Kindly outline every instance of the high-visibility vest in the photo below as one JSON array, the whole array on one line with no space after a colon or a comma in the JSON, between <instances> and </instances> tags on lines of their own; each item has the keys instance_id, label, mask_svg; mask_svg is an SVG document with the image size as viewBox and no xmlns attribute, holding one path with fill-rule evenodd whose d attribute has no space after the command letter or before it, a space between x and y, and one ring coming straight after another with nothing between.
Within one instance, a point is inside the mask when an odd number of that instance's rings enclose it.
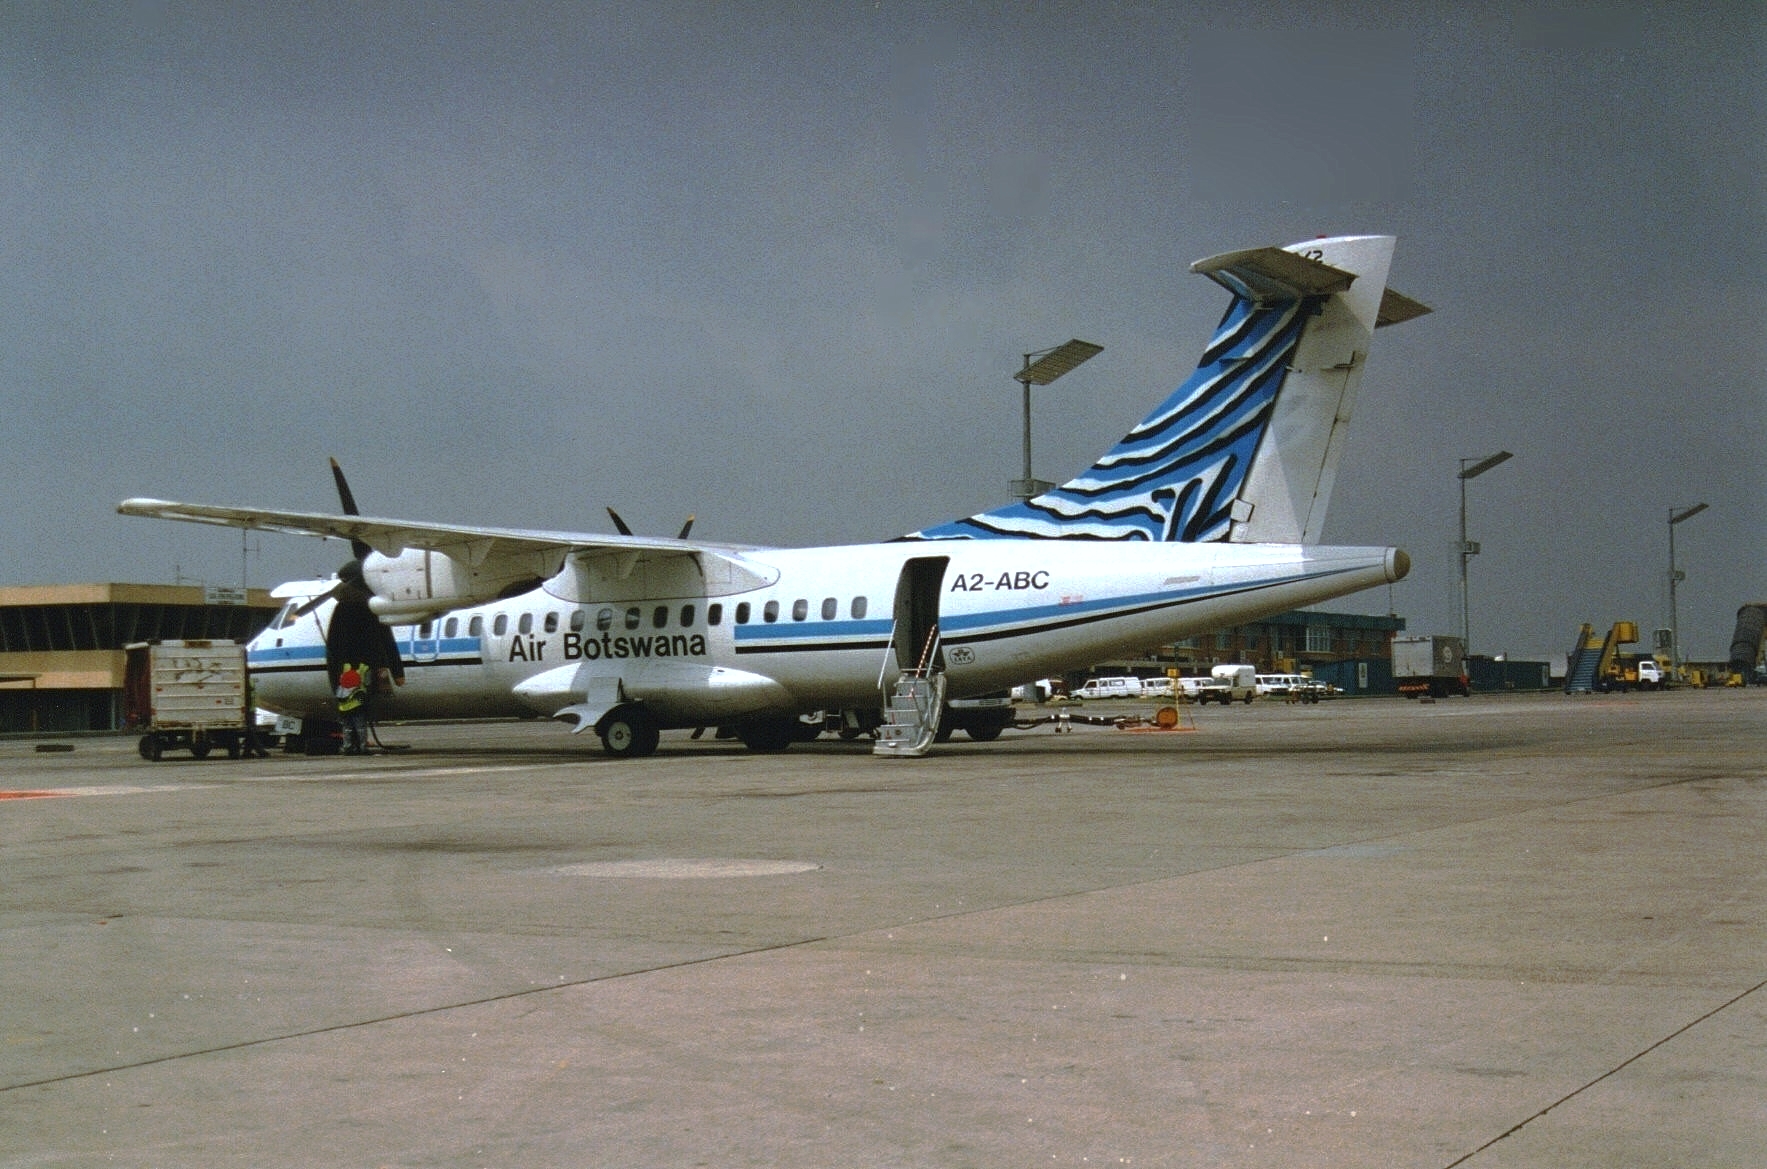
<instances>
[{"instance_id":1,"label":"high-visibility vest","mask_svg":"<svg viewBox=\"0 0 1767 1169\"><path fill-rule=\"evenodd\" d=\"M346 663L340 671L338 683L336 688L337 708L340 713L347 713L362 705L367 695L365 675L367 667Z\"/></svg>"}]
</instances>

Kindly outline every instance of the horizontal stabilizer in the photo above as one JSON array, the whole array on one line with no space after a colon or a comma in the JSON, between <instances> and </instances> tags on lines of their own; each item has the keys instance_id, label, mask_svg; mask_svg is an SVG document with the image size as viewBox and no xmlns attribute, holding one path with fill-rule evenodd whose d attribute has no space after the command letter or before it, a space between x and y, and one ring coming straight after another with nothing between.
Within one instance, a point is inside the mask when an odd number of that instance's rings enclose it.
<instances>
[{"instance_id":1,"label":"horizontal stabilizer","mask_svg":"<svg viewBox=\"0 0 1767 1169\"><path fill-rule=\"evenodd\" d=\"M1306 256L1277 247L1262 247L1228 253L1197 261L1190 266L1192 271L1210 278L1238 296L1260 305L1346 291L1355 279L1355 275Z\"/></svg>"},{"instance_id":2,"label":"horizontal stabilizer","mask_svg":"<svg viewBox=\"0 0 1767 1169\"><path fill-rule=\"evenodd\" d=\"M1384 292L1378 311L1376 322L1377 328L1400 323L1428 314L1432 311L1429 307L1388 287Z\"/></svg>"}]
</instances>

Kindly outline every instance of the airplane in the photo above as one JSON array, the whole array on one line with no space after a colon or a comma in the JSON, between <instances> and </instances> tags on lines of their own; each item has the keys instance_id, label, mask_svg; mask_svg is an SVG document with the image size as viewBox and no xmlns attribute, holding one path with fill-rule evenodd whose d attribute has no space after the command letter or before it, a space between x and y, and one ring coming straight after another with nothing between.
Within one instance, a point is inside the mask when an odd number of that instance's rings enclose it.
<instances>
[{"instance_id":1,"label":"airplane","mask_svg":"<svg viewBox=\"0 0 1767 1169\"><path fill-rule=\"evenodd\" d=\"M616 514L620 535L467 526L362 516L334 462L343 515L131 499L118 505L123 514L349 540L355 557L335 579L280 585L284 607L247 649L260 704L301 720L307 748L321 751L337 719L325 637L349 604L389 627L407 683L375 701L380 719L545 715L597 733L607 754L628 759L653 754L663 730L715 727L757 751L777 751L833 728L848 737L871 734L877 755L918 756L955 725L986 742L1011 723L1011 706L963 703L1025 682L1396 581L1410 569L1400 548L1318 545L1372 331L1431 311L1386 286L1395 238L1365 234L1218 254L1190 266L1232 294L1194 372L1085 473L1035 496L882 543L793 549L632 534Z\"/></svg>"}]
</instances>

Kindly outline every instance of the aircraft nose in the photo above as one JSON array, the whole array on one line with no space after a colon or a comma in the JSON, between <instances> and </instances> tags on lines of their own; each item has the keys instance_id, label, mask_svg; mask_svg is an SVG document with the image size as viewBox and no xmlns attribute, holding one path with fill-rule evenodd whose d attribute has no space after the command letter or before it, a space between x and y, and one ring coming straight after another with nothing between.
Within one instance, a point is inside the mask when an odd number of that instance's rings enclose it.
<instances>
[{"instance_id":1,"label":"aircraft nose","mask_svg":"<svg viewBox=\"0 0 1767 1169\"><path fill-rule=\"evenodd\" d=\"M1409 573L1411 565L1411 558L1404 550L1395 548L1388 551L1387 560L1387 579L1389 583L1404 579Z\"/></svg>"}]
</instances>

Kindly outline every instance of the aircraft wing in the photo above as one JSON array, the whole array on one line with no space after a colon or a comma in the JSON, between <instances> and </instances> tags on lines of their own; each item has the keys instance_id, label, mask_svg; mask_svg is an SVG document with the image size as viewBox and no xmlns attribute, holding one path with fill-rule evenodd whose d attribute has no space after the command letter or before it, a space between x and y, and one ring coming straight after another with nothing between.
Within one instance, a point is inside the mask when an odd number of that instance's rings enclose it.
<instances>
[{"instance_id":1,"label":"aircraft wing","mask_svg":"<svg viewBox=\"0 0 1767 1169\"><path fill-rule=\"evenodd\" d=\"M466 548L471 554L467 559L476 562L491 557L537 553L570 554L692 553L739 554L748 547L657 537L609 535L457 525L384 518L182 503L148 498L132 498L117 505L120 514L362 542L389 558L406 549L423 549L456 553Z\"/></svg>"},{"instance_id":2,"label":"aircraft wing","mask_svg":"<svg viewBox=\"0 0 1767 1169\"><path fill-rule=\"evenodd\" d=\"M120 514L344 540L365 544L389 563L367 565L377 597L373 605L382 618L421 617L539 586L550 579L553 596L573 602L592 596L645 595L645 588L670 587L718 596L759 587L777 578L777 570L744 557L755 547L670 538L497 528L358 516L193 504L135 497L118 505ZM409 557L413 552L437 554L459 569L438 575L429 556Z\"/></svg>"}]
</instances>

